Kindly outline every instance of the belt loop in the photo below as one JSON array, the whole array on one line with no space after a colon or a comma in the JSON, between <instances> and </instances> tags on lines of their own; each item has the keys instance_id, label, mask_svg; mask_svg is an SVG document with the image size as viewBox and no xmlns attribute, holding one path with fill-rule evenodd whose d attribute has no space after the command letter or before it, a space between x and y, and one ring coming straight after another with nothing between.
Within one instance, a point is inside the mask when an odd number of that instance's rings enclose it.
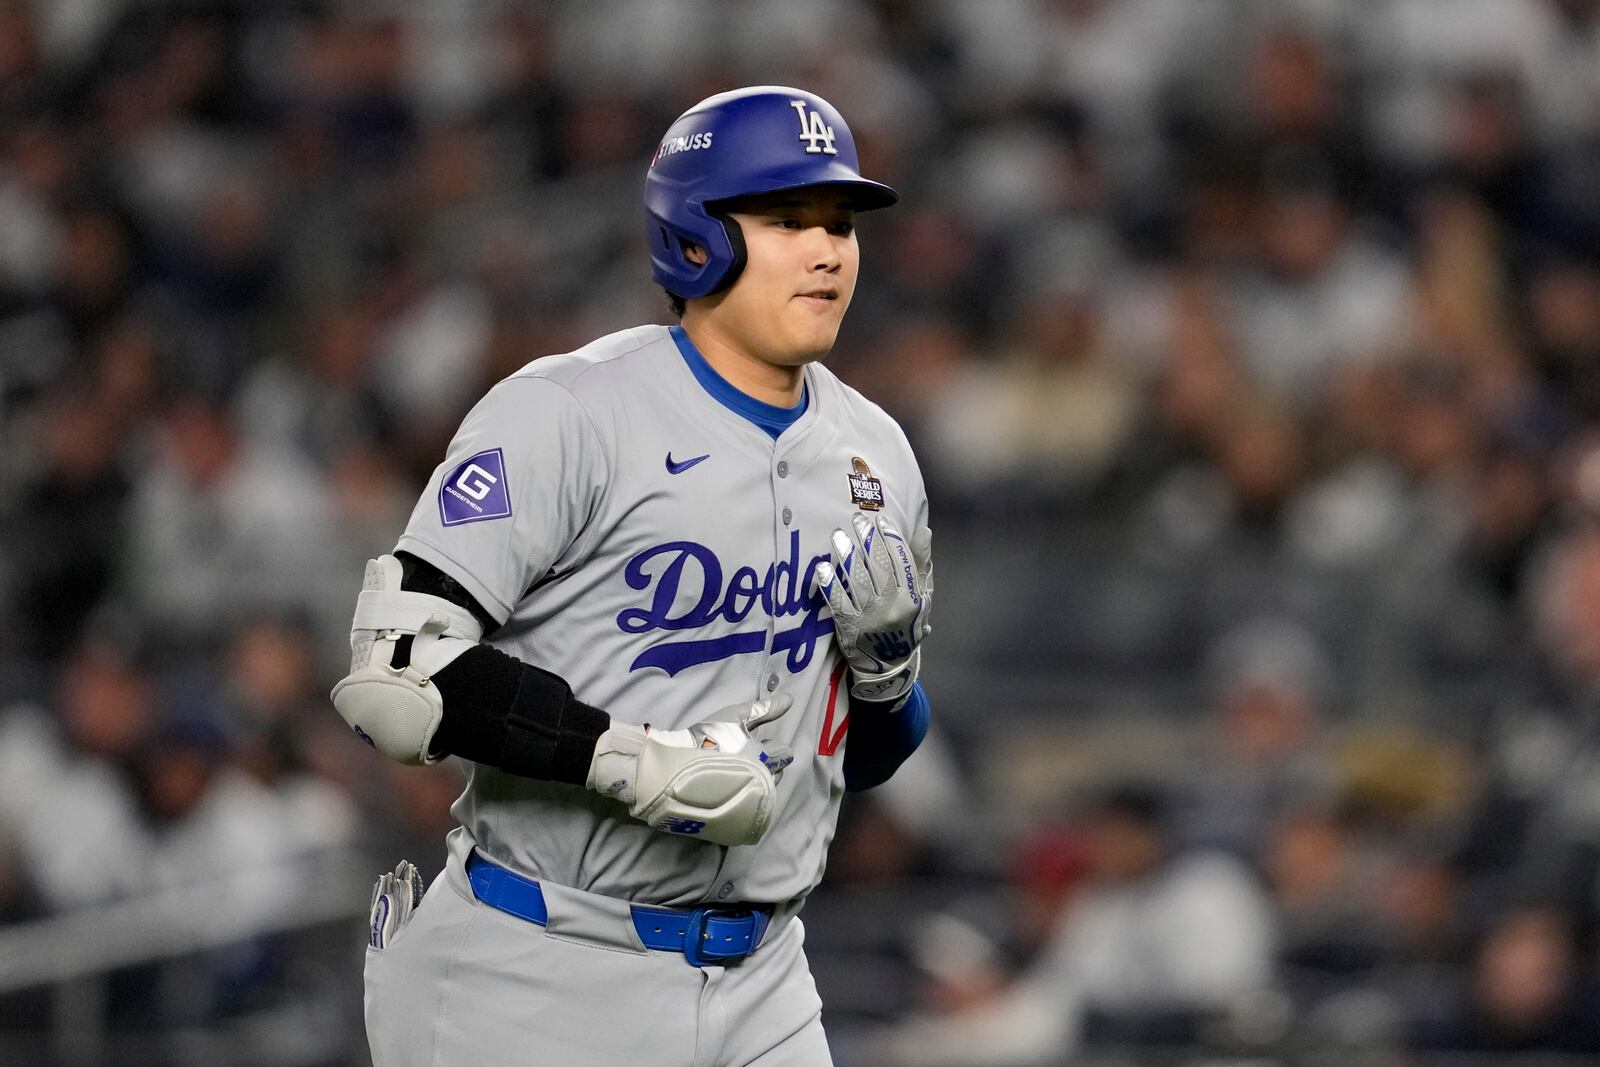
<instances>
[{"instance_id":1,"label":"belt loop","mask_svg":"<svg viewBox=\"0 0 1600 1067\"><path fill-rule=\"evenodd\" d=\"M708 938L706 927L708 916L704 909L696 909L689 914L683 935L682 952L687 962L692 966L702 968L715 962L703 956L703 948Z\"/></svg>"}]
</instances>

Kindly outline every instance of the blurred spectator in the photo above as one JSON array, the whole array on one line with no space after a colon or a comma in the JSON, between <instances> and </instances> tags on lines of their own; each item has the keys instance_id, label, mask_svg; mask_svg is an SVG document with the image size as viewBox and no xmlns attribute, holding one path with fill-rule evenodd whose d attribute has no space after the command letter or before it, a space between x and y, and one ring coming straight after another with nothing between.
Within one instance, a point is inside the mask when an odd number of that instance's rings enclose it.
<instances>
[{"instance_id":1,"label":"blurred spectator","mask_svg":"<svg viewBox=\"0 0 1600 1067\"><path fill-rule=\"evenodd\" d=\"M891 1031L866 1042L867 1051L859 1057L863 1062L883 1063L895 1067L950 1067L1036 1065L1057 1062L1080 1044L1080 1022L1070 1006L1062 1003L1061 991L1045 979L1028 974L1006 986L991 942L955 917L941 916L929 921L918 937L918 963L924 975L920 999L926 1010L911 1015Z\"/></svg>"},{"instance_id":2,"label":"blurred spectator","mask_svg":"<svg viewBox=\"0 0 1600 1067\"><path fill-rule=\"evenodd\" d=\"M28 527L12 527L5 543L16 606L22 616L5 627L14 637L14 648L39 662L57 662L75 641L86 618L110 592L124 546L126 505L130 494L129 473L118 455L126 425L118 405L91 393L62 389L42 412L37 456L40 466L17 502L29 517Z\"/></svg>"},{"instance_id":3,"label":"blurred spectator","mask_svg":"<svg viewBox=\"0 0 1600 1067\"><path fill-rule=\"evenodd\" d=\"M122 315L131 305L138 287L131 233L128 224L113 211L101 205L83 204L70 208L61 218L62 240L58 272L49 300L50 309L59 316L71 337L80 344Z\"/></svg>"},{"instance_id":4,"label":"blurred spectator","mask_svg":"<svg viewBox=\"0 0 1600 1067\"><path fill-rule=\"evenodd\" d=\"M1077 1046L1082 1025L1049 971L1032 967L1052 938L1067 909L1083 889L1090 864L1083 837L1068 825L1054 825L1032 832L1012 848L1010 868L1009 930L982 929L972 919L945 912L929 916L915 933L913 960L920 974L919 1011L870 1042L872 1060L896 1064L1028 1064L1048 1061Z\"/></svg>"},{"instance_id":5,"label":"blurred spectator","mask_svg":"<svg viewBox=\"0 0 1600 1067\"><path fill-rule=\"evenodd\" d=\"M1522 81L1515 73L1494 67L1462 74L1448 88L1446 98L1446 140L1440 179L1468 191L1504 223L1521 230L1538 225L1536 200L1541 186L1541 163L1529 138Z\"/></svg>"},{"instance_id":6,"label":"blurred spectator","mask_svg":"<svg viewBox=\"0 0 1600 1067\"><path fill-rule=\"evenodd\" d=\"M1000 499L1030 510L1087 495L1118 459L1134 424L1137 396L1127 364L1107 349L1100 302L1089 292L1042 293L1028 301L1012 319L1010 345L996 360L971 361L946 383L924 426L928 450L944 472L947 491L969 501Z\"/></svg>"},{"instance_id":7,"label":"blurred spectator","mask_svg":"<svg viewBox=\"0 0 1600 1067\"><path fill-rule=\"evenodd\" d=\"M317 765L308 748L322 736L319 728L325 718L318 657L312 643L314 632L291 621L265 618L250 622L236 633L229 648L228 673L220 703L228 710L227 724L239 768L258 784L273 793L282 810L282 828L289 836L283 847L287 853L310 853L334 849L355 835L357 814L343 778L331 780L313 773Z\"/></svg>"},{"instance_id":8,"label":"blurred spectator","mask_svg":"<svg viewBox=\"0 0 1600 1067\"><path fill-rule=\"evenodd\" d=\"M1545 531L1552 504L1542 452L1507 442L1497 442L1486 449L1474 473L1468 504L1469 518L1465 548L1469 559L1487 586L1507 601L1513 601Z\"/></svg>"},{"instance_id":9,"label":"blurred spectator","mask_svg":"<svg viewBox=\"0 0 1600 1067\"><path fill-rule=\"evenodd\" d=\"M1407 285L1405 268L1391 253L1362 232L1334 182L1327 161L1296 151L1269 162L1255 218L1256 257L1232 288L1230 298L1238 324L1242 358L1254 378L1295 405L1311 404L1343 366L1373 359L1400 325Z\"/></svg>"},{"instance_id":10,"label":"blurred spectator","mask_svg":"<svg viewBox=\"0 0 1600 1067\"><path fill-rule=\"evenodd\" d=\"M1062 901L1051 940L1013 986L999 990L987 951L966 951L926 957L938 1006L957 1009L952 1017L909 1024L886 1043L896 1062L1034 1063L1055 1060L1085 1045L1169 1045L1197 1039L1205 1022L1218 1021L1246 998L1271 986L1276 930L1265 898L1245 866L1219 853L1182 852L1171 841L1165 799L1143 785L1114 788L1095 804L1082 825L1088 878ZM959 942L977 945L970 933Z\"/></svg>"},{"instance_id":11,"label":"blurred spectator","mask_svg":"<svg viewBox=\"0 0 1600 1067\"><path fill-rule=\"evenodd\" d=\"M1334 675L1329 659L1312 634L1290 622L1264 618L1241 623L1223 635L1209 652L1207 666L1214 697L1196 773L1186 786L1180 818L1182 837L1191 845L1209 845L1249 861L1283 816L1335 797L1336 773L1327 741L1324 718Z\"/></svg>"},{"instance_id":12,"label":"blurred spectator","mask_svg":"<svg viewBox=\"0 0 1600 1067\"><path fill-rule=\"evenodd\" d=\"M1094 809L1085 825L1092 875L1084 896L1065 915L1043 965L1053 968L1064 989L1082 998L1087 1041L1164 1043L1194 1038L1203 1020L1225 1013L1242 998L1266 988L1272 980L1276 932L1264 895L1245 866L1219 853L1184 852L1171 840L1169 801L1143 786L1111 791Z\"/></svg>"},{"instance_id":13,"label":"blurred spectator","mask_svg":"<svg viewBox=\"0 0 1600 1067\"><path fill-rule=\"evenodd\" d=\"M1302 997L1322 998L1310 1006L1310 1013L1355 1002L1381 1032L1385 1043L1400 1044L1408 1019L1440 1019L1448 1014L1467 952L1467 936L1477 905L1459 864L1422 846L1392 850L1386 859L1376 857L1370 840L1362 852L1369 865L1365 884L1353 887L1371 922L1363 943L1379 947L1378 968L1365 973L1347 971L1336 975L1300 975Z\"/></svg>"},{"instance_id":14,"label":"blurred spectator","mask_svg":"<svg viewBox=\"0 0 1600 1067\"><path fill-rule=\"evenodd\" d=\"M1539 376L1573 423L1588 423L1600 419L1600 272L1593 263L1556 259L1538 265L1528 283L1527 299L1532 345Z\"/></svg>"},{"instance_id":15,"label":"blurred spectator","mask_svg":"<svg viewBox=\"0 0 1600 1067\"><path fill-rule=\"evenodd\" d=\"M291 609L316 598L329 548L329 505L324 484L296 454L257 450L239 439L238 431L222 409L198 397L172 403L162 418L157 461L143 472L131 502L129 540L122 583L142 619L177 645L191 641L195 650L214 645L216 629L259 609Z\"/></svg>"},{"instance_id":16,"label":"blurred spectator","mask_svg":"<svg viewBox=\"0 0 1600 1067\"><path fill-rule=\"evenodd\" d=\"M1376 924L1367 888L1376 881L1371 857L1363 854L1361 833L1346 813L1323 807L1286 813L1268 831L1263 863L1277 910L1282 942L1279 958L1288 984L1303 994L1325 995L1342 986L1354 985L1375 970L1384 952L1383 930Z\"/></svg>"},{"instance_id":17,"label":"blurred spectator","mask_svg":"<svg viewBox=\"0 0 1600 1067\"><path fill-rule=\"evenodd\" d=\"M402 767L389 761L378 758L360 760L357 770L374 775L361 795L366 809L359 834L374 858L405 858L415 863L429 883L444 870L446 856L444 836L458 825L449 810L464 788L461 770L452 763L421 771ZM345 739L338 736L331 737L318 733L318 739L335 744Z\"/></svg>"},{"instance_id":18,"label":"blurred spectator","mask_svg":"<svg viewBox=\"0 0 1600 1067\"><path fill-rule=\"evenodd\" d=\"M1085 888L1087 878L1092 872L1092 860L1083 834L1070 825L1046 825L1028 834L1014 850L1010 867L1011 881L1018 898L1013 915L1014 952L1022 963L1028 963L1047 946L1075 897Z\"/></svg>"},{"instance_id":19,"label":"blurred spectator","mask_svg":"<svg viewBox=\"0 0 1600 1067\"><path fill-rule=\"evenodd\" d=\"M138 807L137 763L157 728L154 679L117 647L87 642L74 649L63 668L54 710L13 704L1 716L0 823L9 828L19 856L50 910L71 909L130 894L146 885L150 851Z\"/></svg>"},{"instance_id":20,"label":"blurred spectator","mask_svg":"<svg viewBox=\"0 0 1600 1067\"><path fill-rule=\"evenodd\" d=\"M557 76L553 19L537 11L513 9L500 14L491 41L493 51L489 66L492 82L484 117L497 142L507 147L521 163L524 176L532 182L563 178L569 164L561 146L561 132L567 123L572 94Z\"/></svg>"},{"instance_id":21,"label":"blurred spectator","mask_svg":"<svg viewBox=\"0 0 1600 1067\"><path fill-rule=\"evenodd\" d=\"M1364 57L1370 65L1368 101L1375 139L1390 167L1420 168L1441 157L1452 128L1447 119L1451 89L1464 77L1488 69L1516 69L1532 55L1548 10L1544 1L1504 3L1497 0L1382 0L1367 17L1351 19Z\"/></svg>"},{"instance_id":22,"label":"blurred spectator","mask_svg":"<svg viewBox=\"0 0 1600 1067\"><path fill-rule=\"evenodd\" d=\"M1469 983L1446 1018L1419 1021L1413 1039L1414 1048L1479 1052L1533 1052L1600 1053L1600 994L1591 978L1580 973L1569 920L1559 910L1531 907L1511 909L1496 916L1474 951Z\"/></svg>"},{"instance_id":23,"label":"blurred spectator","mask_svg":"<svg viewBox=\"0 0 1600 1067\"><path fill-rule=\"evenodd\" d=\"M15 854L9 833L0 824L0 927L36 920L46 914L46 907L31 879L25 862ZM0 995L0 1032L12 1034L48 1031L51 1020L50 999L48 990L26 990ZM0 739L5 736L5 727L0 720Z\"/></svg>"},{"instance_id":24,"label":"blurred spectator","mask_svg":"<svg viewBox=\"0 0 1600 1067\"><path fill-rule=\"evenodd\" d=\"M370 440L387 428L383 406L371 382L373 333L372 313L357 300L333 303L308 316L292 358L262 361L240 386L235 415L246 439L262 449L303 453L323 464L352 441Z\"/></svg>"},{"instance_id":25,"label":"blurred spectator","mask_svg":"<svg viewBox=\"0 0 1600 1067\"><path fill-rule=\"evenodd\" d=\"M1596 715L1596 696L1600 681L1600 617L1596 617L1594 591L1600 584L1600 534L1590 527L1562 531L1543 551L1530 584L1528 607L1539 643L1532 664L1494 709L1481 737L1486 774L1481 788L1475 792L1459 858L1487 894L1533 896L1560 904L1583 931L1600 931L1600 896L1594 889L1600 876L1600 849L1594 844L1600 827L1600 719Z\"/></svg>"}]
</instances>

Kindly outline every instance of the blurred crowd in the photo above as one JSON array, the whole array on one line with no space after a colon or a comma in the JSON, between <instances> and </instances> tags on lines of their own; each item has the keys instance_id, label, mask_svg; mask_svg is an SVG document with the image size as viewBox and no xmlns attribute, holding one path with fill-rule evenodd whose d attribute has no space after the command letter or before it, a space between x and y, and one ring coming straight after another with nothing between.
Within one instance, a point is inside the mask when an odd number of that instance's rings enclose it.
<instances>
[{"instance_id":1,"label":"blurred crowd","mask_svg":"<svg viewBox=\"0 0 1600 1067\"><path fill-rule=\"evenodd\" d=\"M901 205L862 220L863 277L831 367L897 416L918 448L932 496L941 594L928 668L937 732L895 782L848 801L827 882L807 909L808 941L841 1064L1057 1063L1102 1049L1226 1049L1298 1063L1422 1063L1449 1052L1600 1051L1600 0L642 0L428 3L423 0L0 0L0 923L16 923L324 853L371 855L374 874L404 854L437 872L458 773L391 766L349 738L324 695L347 665L347 627L365 558L390 549L460 416L487 387L528 360L670 312L648 279L639 192L655 138L693 100L743 83L799 83L831 99L851 121L866 173L899 189ZM270 954L186 969L182 996L151 982L114 984L113 1020L148 1030L207 1024L296 993L294 969ZM35 1000L0 999L0 1031L49 1027Z\"/></svg>"}]
</instances>

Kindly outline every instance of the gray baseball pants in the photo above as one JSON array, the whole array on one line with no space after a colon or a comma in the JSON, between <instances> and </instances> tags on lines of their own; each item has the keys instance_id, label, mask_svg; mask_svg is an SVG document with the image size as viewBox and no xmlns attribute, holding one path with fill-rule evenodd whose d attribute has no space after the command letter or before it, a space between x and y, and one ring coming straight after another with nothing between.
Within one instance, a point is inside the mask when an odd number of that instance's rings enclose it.
<instances>
[{"instance_id":1,"label":"gray baseball pants","mask_svg":"<svg viewBox=\"0 0 1600 1067\"><path fill-rule=\"evenodd\" d=\"M453 857L413 915L382 950L368 947L365 966L365 1016L374 1067L523 1067L528 1064L588 1067L647 1064L657 1067L832 1067L820 1016L821 1004L803 950L804 930L798 917L774 923L757 952L733 965L694 968L681 954L639 949L625 902L545 885L550 924L542 927L476 901L459 861Z\"/></svg>"}]
</instances>

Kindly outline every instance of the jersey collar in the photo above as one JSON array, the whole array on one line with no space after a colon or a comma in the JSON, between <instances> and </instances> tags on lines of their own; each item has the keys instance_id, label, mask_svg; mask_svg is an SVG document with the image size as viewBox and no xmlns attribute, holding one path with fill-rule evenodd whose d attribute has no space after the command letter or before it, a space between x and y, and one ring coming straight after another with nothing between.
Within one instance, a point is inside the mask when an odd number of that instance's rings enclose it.
<instances>
[{"instance_id":1,"label":"jersey collar","mask_svg":"<svg viewBox=\"0 0 1600 1067\"><path fill-rule=\"evenodd\" d=\"M796 405L786 407L765 403L741 391L726 380L709 364L680 325L674 325L669 331L686 363L704 390L721 405L757 426L775 440L804 415L809 405L809 383L803 383L802 397Z\"/></svg>"}]
</instances>

